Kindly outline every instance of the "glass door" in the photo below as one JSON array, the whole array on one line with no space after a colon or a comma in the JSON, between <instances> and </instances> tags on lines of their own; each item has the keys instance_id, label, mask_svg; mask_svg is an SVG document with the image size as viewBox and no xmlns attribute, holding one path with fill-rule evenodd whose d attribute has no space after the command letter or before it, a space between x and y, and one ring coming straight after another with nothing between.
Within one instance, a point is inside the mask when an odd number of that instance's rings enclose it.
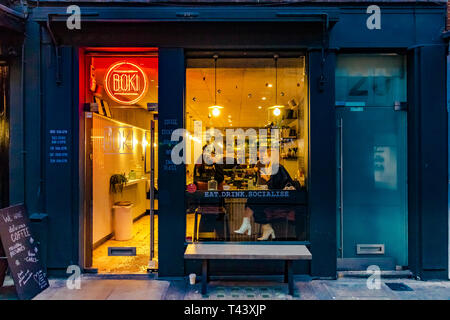
<instances>
[{"instance_id":1,"label":"glass door","mask_svg":"<svg viewBox=\"0 0 450 320\"><path fill-rule=\"evenodd\" d=\"M337 119L339 128L338 175L339 212L338 210L339 258L363 258L386 257L392 258L395 265L407 266L407 195L406 144L406 112L396 111L391 107L355 108L351 107L337 108Z\"/></svg>"},{"instance_id":2,"label":"glass door","mask_svg":"<svg viewBox=\"0 0 450 320\"><path fill-rule=\"evenodd\" d=\"M129 274L144 273L158 269L157 231L158 193L157 177L158 129L158 57L156 51L150 49L137 52L109 48L93 50L85 56L85 72L86 76L85 95L90 109L85 112L85 125L86 139L86 166L88 185L85 193L92 198L87 225L88 250L91 254L91 267L99 273Z\"/></svg>"},{"instance_id":3,"label":"glass door","mask_svg":"<svg viewBox=\"0 0 450 320\"><path fill-rule=\"evenodd\" d=\"M337 138L337 224L339 269L364 269L374 263L383 269L394 269L398 266L406 266L408 261L407 256L407 180L406 75L406 61L403 55L393 54L342 54L337 56L336 77L336 109L338 133Z\"/></svg>"}]
</instances>

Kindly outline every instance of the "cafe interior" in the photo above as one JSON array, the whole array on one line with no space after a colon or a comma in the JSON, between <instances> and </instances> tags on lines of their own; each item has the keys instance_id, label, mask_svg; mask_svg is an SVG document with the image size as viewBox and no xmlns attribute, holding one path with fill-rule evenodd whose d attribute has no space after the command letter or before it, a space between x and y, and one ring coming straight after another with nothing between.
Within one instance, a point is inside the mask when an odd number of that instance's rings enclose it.
<instances>
[{"instance_id":1,"label":"cafe interior","mask_svg":"<svg viewBox=\"0 0 450 320\"><path fill-rule=\"evenodd\" d=\"M277 205L277 199L267 199L257 204L251 204L246 197L226 197L213 202L203 202L194 194L216 190L242 191L257 190L294 190L301 192L306 190L308 158L308 112L307 83L305 71L305 57L300 54L290 54L286 55L270 54L254 57L237 57L214 54L209 57L194 57L187 60L186 79L186 111L185 120L188 138L194 151L196 143L204 152L203 161L212 152L216 162L211 166L204 161L200 164L193 157L186 167L186 179L188 194L186 217L186 242L195 241L228 241L243 242L263 240L286 240L297 241L306 239L307 225L305 208L297 208L293 206ZM268 149L279 145L279 174L264 178L261 170L262 154L258 151L259 157L256 163L249 156L253 141L247 137L240 141L236 136L233 146L234 150L229 152L225 134L231 129L254 129L257 133L256 148L264 146ZM271 132L278 128L277 144L273 144ZM212 129L218 131L223 140L207 133ZM195 133L200 124L202 135L201 140ZM267 130L267 139L260 133L260 129ZM238 161L243 148L245 159ZM190 198L197 199L189 202Z\"/></svg>"},{"instance_id":2,"label":"cafe interior","mask_svg":"<svg viewBox=\"0 0 450 320\"><path fill-rule=\"evenodd\" d=\"M92 189L92 266L100 273L144 273L157 269L158 263L158 57L155 51L127 53L107 52L93 50L86 55L86 99L91 107ZM308 161L308 103L305 55L291 53L283 55L273 54L251 57L238 57L216 54L189 57L186 62L186 83L185 122L187 146L196 147L210 151L222 143L205 134L210 129L216 129L224 135L227 129L256 129L278 130L279 161L282 177L279 184L274 184L275 178L262 173L260 161L252 164L248 157L249 140L234 146L235 155L232 160L224 164L215 163L211 166L203 162L199 164L192 161L186 165L186 196L214 190L245 191L252 190L294 190L305 193L307 183ZM202 241L233 241L237 242L270 241L301 241L307 238L307 213L297 208L266 204L252 204L245 198L228 198L212 203L197 201L187 201L185 242ZM245 161L238 163L236 156L242 147L245 151ZM194 135L194 126L200 123L203 134L199 137ZM256 143L260 144L258 135Z\"/></svg>"}]
</instances>

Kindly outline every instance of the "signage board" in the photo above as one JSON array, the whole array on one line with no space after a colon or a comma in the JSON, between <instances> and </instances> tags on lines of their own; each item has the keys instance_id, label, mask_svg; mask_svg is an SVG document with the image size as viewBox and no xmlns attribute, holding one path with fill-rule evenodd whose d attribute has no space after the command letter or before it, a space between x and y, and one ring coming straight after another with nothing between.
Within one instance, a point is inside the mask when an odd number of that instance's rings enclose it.
<instances>
[{"instance_id":1,"label":"signage board","mask_svg":"<svg viewBox=\"0 0 450 320\"><path fill-rule=\"evenodd\" d=\"M47 288L49 284L45 271L40 259L40 254L37 240L33 237L30 226L30 222L27 216L24 205L18 205L7 208L0 209L0 236L17 292L19 298L24 300L32 298Z\"/></svg>"},{"instance_id":2,"label":"signage board","mask_svg":"<svg viewBox=\"0 0 450 320\"><path fill-rule=\"evenodd\" d=\"M137 103L146 95L148 88L148 82L145 73L141 67L134 63L126 61L123 61L112 64L108 69L105 75L104 86L105 90L109 97L116 102L123 105L132 105Z\"/></svg>"}]
</instances>

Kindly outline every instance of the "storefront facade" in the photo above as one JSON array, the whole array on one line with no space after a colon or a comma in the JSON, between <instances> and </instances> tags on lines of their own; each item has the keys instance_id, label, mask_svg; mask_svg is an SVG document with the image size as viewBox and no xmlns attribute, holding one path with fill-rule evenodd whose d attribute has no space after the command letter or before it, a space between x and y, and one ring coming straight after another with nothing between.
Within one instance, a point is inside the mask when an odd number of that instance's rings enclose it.
<instances>
[{"instance_id":1,"label":"storefront facade","mask_svg":"<svg viewBox=\"0 0 450 320\"><path fill-rule=\"evenodd\" d=\"M119 163L131 153L138 164L131 170L156 179L157 208L144 206L132 216L137 220L142 212L157 209L157 263L159 276L180 276L201 270L199 264L184 261L185 244L195 241L261 243L256 234L248 238L238 233L245 206L252 208L255 222L258 210L267 216L280 215L285 222L251 223L254 231L262 224L272 226L277 244L306 244L313 255L312 263L295 264L296 273L334 279L338 269L375 264L387 269L408 269L421 278L447 278L448 272L447 164L446 45L440 36L445 25L445 3L399 2L380 5L380 26L371 18L377 11L367 11L370 4L294 3L286 6L228 5L150 6L128 3L81 5L81 29L67 29L66 3L40 1L29 9L25 47L25 108L28 119L23 130L27 140L24 170L26 178L24 201L30 212L46 212L49 216L48 267L56 272L76 263L89 271L96 267L95 249L110 239L111 230L102 228L95 213L101 206L108 189L97 181L108 163ZM280 145L281 163L296 184L291 189L286 186L252 189L251 166L226 168L214 191L203 189L194 172L205 169L173 162L172 151L177 142L171 139L174 130L182 128L194 135L196 119L204 122L199 128L282 128L280 141L289 140L289 146ZM210 265L214 273L221 274L276 274L282 272L282 264L229 261ZM217 228L194 231L192 219L199 214L205 223L211 206L225 208L228 232L220 233ZM130 153L105 149L106 130L122 138L126 148L126 129L142 148ZM117 166L112 169L119 174L126 170L129 180L140 180L129 174L130 167ZM121 82L114 82L115 75L132 74ZM276 209L256 209L269 204ZM209 143L200 137L200 148ZM264 239L263 226L258 235Z\"/></svg>"}]
</instances>

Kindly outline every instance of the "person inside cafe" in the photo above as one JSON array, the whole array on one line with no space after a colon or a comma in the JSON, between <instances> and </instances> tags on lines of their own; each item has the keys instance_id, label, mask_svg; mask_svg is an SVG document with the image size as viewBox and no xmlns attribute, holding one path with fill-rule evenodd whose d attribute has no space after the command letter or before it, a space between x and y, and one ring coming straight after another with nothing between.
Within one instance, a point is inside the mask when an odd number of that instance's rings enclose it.
<instances>
[{"instance_id":1,"label":"person inside cafe","mask_svg":"<svg viewBox=\"0 0 450 320\"><path fill-rule=\"evenodd\" d=\"M255 222L262 225L262 235L256 240L264 240L275 239L275 232L272 226L271 221L278 216L283 215L287 215L287 218L292 220L295 219L295 212L291 210L285 210L273 207L265 207L253 205L246 205L246 206L242 223L240 229L233 231L238 234L246 234L250 236L252 232L251 227L251 218L254 217ZM280 164L275 164L271 156L270 147L264 153L263 162L259 161L254 168L257 175L257 187L261 189L276 190L295 190L295 184L286 169Z\"/></svg>"}]
</instances>

